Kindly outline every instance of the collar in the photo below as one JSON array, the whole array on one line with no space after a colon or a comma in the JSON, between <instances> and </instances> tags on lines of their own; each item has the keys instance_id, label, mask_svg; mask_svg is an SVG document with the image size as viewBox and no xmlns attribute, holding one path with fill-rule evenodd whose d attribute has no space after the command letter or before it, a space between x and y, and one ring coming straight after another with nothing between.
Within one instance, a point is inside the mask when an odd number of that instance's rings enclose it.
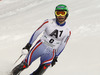
<instances>
[{"instance_id":1,"label":"collar","mask_svg":"<svg viewBox=\"0 0 100 75\"><path fill-rule=\"evenodd\" d=\"M62 26L63 26L67 23L65 22L62 24L61 24L57 21L56 20L57 25Z\"/></svg>"}]
</instances>

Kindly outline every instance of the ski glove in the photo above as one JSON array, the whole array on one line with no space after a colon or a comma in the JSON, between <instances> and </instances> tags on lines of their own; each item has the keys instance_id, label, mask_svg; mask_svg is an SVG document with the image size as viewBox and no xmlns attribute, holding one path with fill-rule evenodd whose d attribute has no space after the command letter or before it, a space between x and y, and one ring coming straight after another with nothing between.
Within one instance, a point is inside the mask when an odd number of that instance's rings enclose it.
<instances>
[{"instance_id":1,"label":"ski glove","mask_svg":"<svg viewBox=\"0 0 100 75\"><path fill-rule=\"evenodd\" d=\"M56 64L57 61L58 63L57 58L59 58L55 56L51 64L53 68L53 66Z\"/></svg>"},{"instance_id":2,"label":"ski glove","mask_svg":"<svg viewBox=\"0 0 100 75\"><path fill-rule=\"evenodd\" d=\"M27 55L30 49L31 45L31 44L28 43L23 49L22 51L22 55Z\"/></svg>"},{"instance_id":3,"label":"ski glove","mask_svg":"<svg viewBox=\"0 0 100 75\"><path fill-rule=\"evenodd\" d=\"M27 43L27 44L23 49L23 50L26 49L29 51L31 46L31 44Z\"/></svg>"},{"instance_id":4,"label":"ski glove","mask_svg":"<svg viewBox=\"0 0 100 75\"><path fill-rule=\"evenodd\" d=\"M26 55L30 52L26 49L22 50L22 55Z\"/></svg>"}]
</instances>

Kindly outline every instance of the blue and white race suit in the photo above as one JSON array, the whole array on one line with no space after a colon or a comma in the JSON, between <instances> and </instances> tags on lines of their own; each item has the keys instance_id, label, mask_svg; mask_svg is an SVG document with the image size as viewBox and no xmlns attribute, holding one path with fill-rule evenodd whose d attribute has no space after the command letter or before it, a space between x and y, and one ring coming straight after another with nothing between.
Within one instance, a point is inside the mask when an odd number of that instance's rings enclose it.
<instances>
[{"instance_id":1,"label":"blue and white race suit","mask_svg":"<svg viewBox=\"0 0 100 75\"><path fill-rule=\"evenodd\" d=\"M29 52L29 53L24 60L29 65L35 60L36 60L39 56L41 60L41 64L50 64L55 56L56 56L58 57L62 51L63 51L68 40L71 34L71 31L68 26L66 22L65 23L60 25L56 20L55 17L54 19L46 20L33 34L29 42L31 44L31 46L38 37L41 33L43 33L42 37L40 39L33 47Z\"/></svg>"}]
</instances>

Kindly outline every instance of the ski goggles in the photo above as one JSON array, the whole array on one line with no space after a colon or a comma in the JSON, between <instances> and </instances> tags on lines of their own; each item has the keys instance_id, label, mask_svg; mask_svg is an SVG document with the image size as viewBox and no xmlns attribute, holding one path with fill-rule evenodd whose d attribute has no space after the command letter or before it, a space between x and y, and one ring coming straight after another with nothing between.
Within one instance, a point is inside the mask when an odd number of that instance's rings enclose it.
<instances>
[{"instance_id":1,"label":"ski goggles","mask_svg":"<svg viewBox=\"0 0 100 75\"><path fill-rule=\"evenodd\" d=\"M69 12L66 11L55 11L56 16L64 16Z\"/></svg>"}]
</instances>

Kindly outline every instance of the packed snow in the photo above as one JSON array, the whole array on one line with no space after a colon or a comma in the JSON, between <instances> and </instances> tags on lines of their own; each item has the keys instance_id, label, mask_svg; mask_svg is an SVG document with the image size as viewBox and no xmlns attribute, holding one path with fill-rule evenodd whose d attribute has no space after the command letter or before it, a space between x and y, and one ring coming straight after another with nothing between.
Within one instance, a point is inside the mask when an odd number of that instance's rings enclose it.
<instances>
[{"instance_id":1,"label":"packed snow","mask_svg":"<svg viewBox=\"0 0 100 75\"><path fill-rule=\"evenodd\" d=\"M24 58L26 56L23 56L15 65L14 63L19 57L21 55L21 51L24 46L26 45L34 31L47 19L51 19L55 17L54 13L55 7L59 4L65 4L68 6L69 10L69 14L70 14L67 20L66 20L70 28L71 28L72 34L67 44L65 49L59 57L58 60L57 64L53 67L48 68L44 75L100 75L100 0L0 0L0 75L8 75L12 68L19 64ZM40 63L38 58L37 60L33 62L31 66L27 69L26 69L20 74L23 75L28 75L34 71L39 65Z\"/></svg>"}]
</instances>

